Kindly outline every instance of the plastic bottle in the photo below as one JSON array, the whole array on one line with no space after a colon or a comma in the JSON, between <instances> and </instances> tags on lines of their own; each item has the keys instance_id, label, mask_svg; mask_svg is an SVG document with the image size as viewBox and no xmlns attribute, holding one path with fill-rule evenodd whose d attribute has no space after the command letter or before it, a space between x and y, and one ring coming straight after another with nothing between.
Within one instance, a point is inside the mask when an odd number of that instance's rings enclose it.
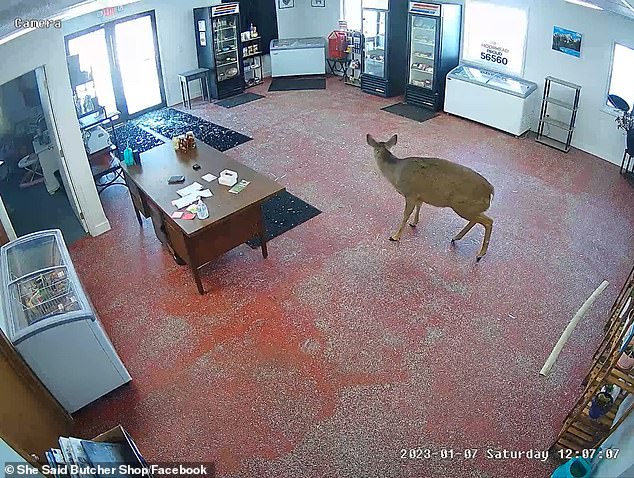
<instances>
[{"instance_id":1,"label":"plastic bottle","mask_svg":"<svg viewBox=\"0 0 634 478\"><path fill-rule=\"evenodd\" d=\"M134 162L132 150L128 145L124 151L124 162L126 166L131 166L135 163Z\"/></svg>"},{"instance_id":2,"label":"plastic bottle","mask_svg":"<svg viewBox=\"0 0 634 478\"><path fill-rule=\"evenodd\" d=\"M201 220L207 219L209 217L209 213L208 208L204 202L200 198L197 203L197 218Z\"/></svg>"}]
</instances>

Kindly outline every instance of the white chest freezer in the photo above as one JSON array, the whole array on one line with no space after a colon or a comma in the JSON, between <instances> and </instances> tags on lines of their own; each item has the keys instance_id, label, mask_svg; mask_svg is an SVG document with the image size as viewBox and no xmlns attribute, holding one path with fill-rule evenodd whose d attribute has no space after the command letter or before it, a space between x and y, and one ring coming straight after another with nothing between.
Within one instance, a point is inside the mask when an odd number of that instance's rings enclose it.
<instances>
[{"instance_id":1,"label":"white chest freezer","mask_svg":"<svg viewBox=\"0 0 634 478\"><path fill-rule=\"evenodd\" d=\"M314 37L310 38L278 39L271 40L270 47L271 65L272 77L326 74L326 54L325 50L326 44L325 39L320 37Z\"/></svg>"},{"instance_id":2,"label":"white chest freezer","mask_svg":"<svg viewBox=\"0 0 634 478\"><path fill-rule=\"evenodd\" d=\"M444 110L448 113L467 118L518 136L529 130L536 116L539 99L536 93L537 85L530 81L505 75L500 73L469 65L459 65L448 73L447 77Z\"/></svg>"},{"instance_id":3,"label":"white chest freezer","mask_svg":"<svg viewBox=\"0 0 634 478\"><path fill-rule=\"evenodd\" d=\"M78 278L59 230L48 230L27 235L0 247L0 263L2 282L3 330L18 352L51 393L68 412L73 412L131 380L130 376L106 334Z\"/></svg>"}]
</instances>

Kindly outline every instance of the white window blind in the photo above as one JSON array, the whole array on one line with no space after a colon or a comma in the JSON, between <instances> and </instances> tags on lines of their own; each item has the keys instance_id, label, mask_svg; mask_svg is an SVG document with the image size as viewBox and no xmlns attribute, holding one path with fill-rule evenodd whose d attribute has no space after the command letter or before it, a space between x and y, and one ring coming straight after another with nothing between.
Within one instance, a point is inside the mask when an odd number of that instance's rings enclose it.
<instances>
[{"instance_id":1,"label":"white window blind","mask_svg":"<svg viewBox=\"0 0 634 478\"><path fill-rule=\"evenodd\" d=\"M623 45L615 43L614 47L612 68L611 70L610 83L608 93L616 95L627 101L631 110L634 106L634 50Z\"/></svg>"}]
</instances>

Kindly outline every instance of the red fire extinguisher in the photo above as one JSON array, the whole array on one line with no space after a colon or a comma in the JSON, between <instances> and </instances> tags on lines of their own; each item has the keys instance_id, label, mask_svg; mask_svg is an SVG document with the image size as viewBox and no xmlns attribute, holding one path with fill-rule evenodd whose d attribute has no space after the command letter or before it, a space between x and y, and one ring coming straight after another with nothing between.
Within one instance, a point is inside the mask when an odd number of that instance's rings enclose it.
<instances>
[{"instance_id":1,"label":"red fire extinguisher","mask_svg":"<svg viewBox=\"0 0 634 478\"><path fill-rule=\"evenodd\" d=\"M328 57L331 59L345 59L347 55L347 37L345 32L336 30L330 33L328 37Z\"/></svg>"}]
</instances>

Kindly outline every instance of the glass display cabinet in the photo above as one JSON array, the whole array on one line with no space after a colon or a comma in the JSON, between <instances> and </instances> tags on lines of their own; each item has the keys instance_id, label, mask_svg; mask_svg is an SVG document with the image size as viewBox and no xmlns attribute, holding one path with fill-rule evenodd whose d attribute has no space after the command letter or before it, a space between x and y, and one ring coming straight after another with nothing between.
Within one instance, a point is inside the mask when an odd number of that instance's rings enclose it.
<instances>
[{"instance_id":1,"label":"glass display cabinet","mask_svg":"<svg viewBox=\"0 0 634 478\"><path fill-rule=\"evenodd\" d=\"M244 90L244 78L242 49L240 35L240 16L238 3L226 3L211 7L194 8L194 17L198 62L199 68L208 68L210 72L209 85L211 97L218 99L224 98L238 94Z\"/></svg>"},{"instance_id":2,"label":"glass display cabinet","mask_svg":"<svg viewBox=\"0 0 634 478\"><path fill-rule=\"evenodd\" d=\"M458 64L460 47L462 10L460 5L448 4L425 3L409 1L409 7L408 32L409 44L407 80L405 99L407 103L429 108L436 111L441 109L444 101L446 74Z\"/></svg>"},{"instance_id":3,"label":"glass display cabinet","mask_svg":"<svg viewBox=\"0 0 634 478\"><path fill-rule=\"evenodd\" d=\"M406 32L407 12L402 4L402 0L363 0L362 4L364 52L361 79L361 87L364 92L386 97L402 94L405 88L406 76Z\"/></svg>"}]
</instances>

